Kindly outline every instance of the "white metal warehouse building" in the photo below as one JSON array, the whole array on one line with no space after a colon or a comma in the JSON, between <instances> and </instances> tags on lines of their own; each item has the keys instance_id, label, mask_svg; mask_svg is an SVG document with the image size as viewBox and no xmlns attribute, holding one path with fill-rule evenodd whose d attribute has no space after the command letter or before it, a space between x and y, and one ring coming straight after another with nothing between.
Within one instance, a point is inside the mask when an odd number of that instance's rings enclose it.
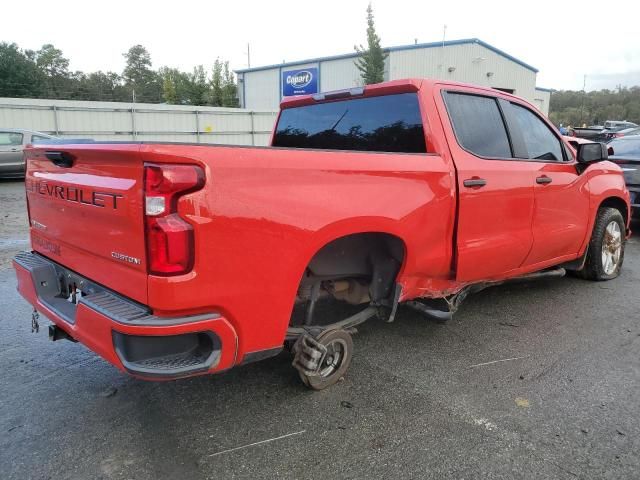
<instances>
[{"instance_id":1,"label":"white metal warehouse building","mask_svg":"<svg viewBox=\"0 0 640 480\"><path fill-rule=\"evenodd\" d=\"M468 39L410 45L386 48L388 55L385 67L385 80L392 80L415 77L442 79L493 87L523 97L538 107L544 114L548 114L551 90L536 87L537 69L497 48L477 39ZM237 70L240 106L253 110L275 110L284 96L328 91L354 87L362 85L360 73L353 62L359 55L355 53L318 58L267 66Z\"/></svg>"}]
</instances>

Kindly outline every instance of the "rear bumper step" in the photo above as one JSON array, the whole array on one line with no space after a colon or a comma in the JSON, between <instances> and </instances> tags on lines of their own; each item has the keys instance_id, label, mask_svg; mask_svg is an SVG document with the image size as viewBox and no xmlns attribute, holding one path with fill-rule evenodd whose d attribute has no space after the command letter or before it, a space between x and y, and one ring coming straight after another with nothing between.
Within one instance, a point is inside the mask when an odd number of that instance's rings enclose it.
<instances>
[{"instance_id":1,"label":"rear bumper step","mask_svg":"<svg viewBox=\"0 0 640 480\"><path fill-rule=\"evenodd\" d=\"M146 376L177 377L198 372L206 372L218 359L221 349L220 338L212 332L198 332L167 336L141 336L124 334L114 331L113 338L115 349L126 370L132 373Z\"/></svg>"},{"instance_id":2,"label":"rear bumper step","mask_svg":"<svg viewBox=\"0 0 640 480\"><path fill-rule=\"evenodd\" d=\"M149 308L109 290L37 253L23 252L14 257L14 266L18 279L18 289L22 296L54 323L53 339L72 338L82 343L120 369L142 378L153 379L170 379L205 373L213 373L230 368L235 363L237 338L234 330L228 321L217 313L172 317L159 317L153 314Z\"/></svg>"}]
</instances>

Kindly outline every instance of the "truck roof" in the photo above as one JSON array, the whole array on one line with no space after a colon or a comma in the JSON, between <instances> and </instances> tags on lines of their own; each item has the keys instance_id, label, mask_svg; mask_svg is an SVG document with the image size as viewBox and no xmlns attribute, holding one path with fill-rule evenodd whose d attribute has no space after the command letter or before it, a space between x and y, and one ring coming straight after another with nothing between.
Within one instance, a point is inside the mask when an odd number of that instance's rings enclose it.
<instances>
[{"instance_id":1,"label":"truck roof","mask_svg":"<svg viewBox=\"0 0 640 480\"><path fill-rule=\"evenodd\" d=\"M519 97L490 87L454 81L420 78L408 78L357 87L305 95L286 97L281 100L280 108L283 109L312 104L317 102L362 95L365 96L375 96L401 93L416 92L422 88L431 88L436 85L445 85L467 87L483 90L489 92L494 96L498 91L500 95L521 99Z\"/></svg>"}]
</instances>

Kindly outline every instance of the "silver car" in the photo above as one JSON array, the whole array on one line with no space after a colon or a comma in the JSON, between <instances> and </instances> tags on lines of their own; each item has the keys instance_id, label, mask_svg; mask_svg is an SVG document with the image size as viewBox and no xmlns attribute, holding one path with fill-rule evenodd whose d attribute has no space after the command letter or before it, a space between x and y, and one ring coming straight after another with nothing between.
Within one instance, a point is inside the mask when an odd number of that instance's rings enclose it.
<instances>
[{"instance_id":1,"label":"silver car","mask_svg":"<svg viewBox=\"0 0 640 480\"><path fill-rule=\"evenodd\" d=\"M40 132L18 129L0 129L0 178L22 178L25 174L25 165L23 155L23 151L26 145L55 139L57 138Z\"/></svg>"}]
</instances>

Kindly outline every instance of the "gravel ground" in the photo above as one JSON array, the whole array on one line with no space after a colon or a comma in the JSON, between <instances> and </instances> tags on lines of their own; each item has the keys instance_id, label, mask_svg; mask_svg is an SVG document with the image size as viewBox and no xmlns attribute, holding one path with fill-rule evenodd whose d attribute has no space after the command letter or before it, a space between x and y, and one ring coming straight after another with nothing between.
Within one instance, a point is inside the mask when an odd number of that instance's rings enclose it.
<instances>
[{"instance_id":1,"label":"gravel ground","mask_svg":"<svg viewBox=\"0 0 640 480\"><path fill-rule=\"evenodd\" d=\"M16 253L29 248L28 233L28 219L24 199L25 197L23 181L7 180L0 179L0 269L10 266L11 260Z\"/></svg>"},{"instance_id":2,"label":"gravel ground","mask_svg":"<svg viewBox=\"0 0 640 480\"><path fill-rule=\"evenodd\" d=\"M15 280L7 260L26 245L26 221L20 182L0 182L0 294L2 301L0 317L0 478L5 479L158 479L281 478L624 479L640 479L640 243L633 238L628 245L624 272L618 280L596 284L569 277L493 288L470 297L452 321L444 325L434 324L403 308L394 324L368 322L354 338L356 353L346 379L328 391L313 393L301 386L286 354L216 376L161 383L147 383L125 376L79 344L47 341L45 327L37 334L29 333L30 307L15 293Z\"/></svg>"}]
</instances>

